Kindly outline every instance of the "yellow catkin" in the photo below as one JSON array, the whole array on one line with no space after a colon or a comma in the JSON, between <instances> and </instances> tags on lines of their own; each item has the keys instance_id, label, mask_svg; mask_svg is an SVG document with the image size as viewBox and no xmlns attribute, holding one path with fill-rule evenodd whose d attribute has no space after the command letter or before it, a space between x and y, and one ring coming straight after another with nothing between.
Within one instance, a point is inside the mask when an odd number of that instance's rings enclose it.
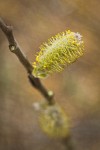
<instances>
[{"instance_id":1,"label":"yellow catkin","mask_svg":"<svg viewBox=\"0 0 100 150\"><path fill-rule=\"evenodd\" d=\"M39 51L36 57L36 61L33 64L34 69L33 71L33 75L36 77L43 78L47 76L52 73L57 72L58 72L62 71L65 67L65 66L70 64L77 60L79 57L83 55L84 49L84 43L82 39L82 36L78 33L72 32L69 30L58 34L53 37L49 38L47 42L43 43L40 47L40 53Z\"/></svg>"}]
</instances>

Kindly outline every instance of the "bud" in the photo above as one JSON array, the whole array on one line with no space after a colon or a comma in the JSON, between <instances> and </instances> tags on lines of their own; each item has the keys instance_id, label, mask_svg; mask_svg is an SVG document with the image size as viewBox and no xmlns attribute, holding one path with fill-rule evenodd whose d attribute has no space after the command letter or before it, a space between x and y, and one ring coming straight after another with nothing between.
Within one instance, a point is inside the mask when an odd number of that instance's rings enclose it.
<instances>
[{"instance_id":1,"label":"bud","mask_svg":"<svg viewBox=\"0 0 100 150\"><path fill-rule=\"evenodd\" d=\"M34 70L33 71L33 75L36 77L43 78L47 76L52 73L57 72L58 72L62 71L65 67L65 66L70 64L77 60L79 57L83 55L84 48L84 44L82 40L82 36L78 33L72 32L69 30L64 32L63 32L49 39L48 39L47 43L43 43L40 47L40 51L37 55L36 58L36 62L33 63Z\"/></svg>"},{"instance_id":2,"label":"bud","mask_svg":"<svg viewBox=\"0 0 100 150\"><path fill-rule=\"evenodd\" d=\"M56 104L57 105L49 105L45 104L40 106L42 106L42 108L40 113L39 120L40 126L41 128L48 136L56 138L61 138L69 136L70 132L69 125L69 120L67 116L63 110L60 106Z\"/></svg>"}]
</instances>

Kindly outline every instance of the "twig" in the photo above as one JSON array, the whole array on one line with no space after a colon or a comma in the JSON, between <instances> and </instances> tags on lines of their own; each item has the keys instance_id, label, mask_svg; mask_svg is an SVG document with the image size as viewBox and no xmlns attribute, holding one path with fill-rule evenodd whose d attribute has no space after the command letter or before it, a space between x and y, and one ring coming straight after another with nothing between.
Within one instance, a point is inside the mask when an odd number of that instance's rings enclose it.
<instances>
[{"instance_id":1,"label":"twig","mask_svg":"<svg viewBox=\"0 0 100 150\"><path fill-rule=\"evenodd\" d=\"M13 36L12 26L10 26L6 25L4 21L0 18L0 27L3 32L8 40L9 44L9 48L11 52L12 52L16 55L27 71L29 80L33 87L35 87L46 99L50 105L53 104L54 104L54 95L52 91L48 91L42 84L39 78L35 78L32 73L33 69L34 69L30 62L29 61L26 57L24 53L23 53L16 40L15 39L14 34ZM63 142L68 150L74 150L73 144L71 140L71 139L70 135L68 138L67 136L64 140L63 138Z\"/></svg>"},{"instance_id":2,"label":"twig","mask_svg":"<svg viewBox=\"0 0 100 150\"><path fill-rule=\"evenodd\" d=\"M28 77L30 82L31 82L32 86L34 87L41 92L41 93L46 99L49 103L49 104L53 104L54 102L53 95L54 97L53 92L47 90L42 84L39 78L35 78L32 73L33 69L34 69L33 67L22 51L17 42L15 39L14 34L13 36L12 26L10 26L6 25L4 21L0 18L0 27L3 32L8 40L9 44L9 47L10 51L14 53L18 58L23 65L26 69L28 73Z\"/></svg>"},{"instance_id":3,"label":"twig","mask_svg":"<svg viewBox=\"0 0 100 150\"><path fill-rule=\"evenodd\" d=\"M76 150L74 141L72 140L72 136L70 134L69 136L64 138L62 141L66 148L66 150Z\"/></svg>"}]
</instances>

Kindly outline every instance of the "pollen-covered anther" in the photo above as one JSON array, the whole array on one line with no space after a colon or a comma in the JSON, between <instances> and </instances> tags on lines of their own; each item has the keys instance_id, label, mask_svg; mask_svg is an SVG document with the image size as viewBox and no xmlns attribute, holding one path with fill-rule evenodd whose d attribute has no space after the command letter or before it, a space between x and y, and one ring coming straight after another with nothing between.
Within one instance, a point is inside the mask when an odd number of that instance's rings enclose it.
<instances>
[{"instance_id":1,"label":"pollen-covered anther","mask_svg":"<svg viewBox=\"0 0 100 150\"><path fill-rule=\"evenodd\" d=\"M84 49L84 43L82 39L82 37L79 33L71 32L70 30L66 31L65 32L59 33L53 37L49 38L46 44L46 42L41 45L40 48L40 52L37 53L36 59L36 63L33 64L33 68L35 66L34 70L33 71L33 75L36 77L43 78L54 72L58 72L62 71L65 67L67 64L67 66L72 63L76 60L81 56L83 55Z\"/></svg>"}]
</instances>

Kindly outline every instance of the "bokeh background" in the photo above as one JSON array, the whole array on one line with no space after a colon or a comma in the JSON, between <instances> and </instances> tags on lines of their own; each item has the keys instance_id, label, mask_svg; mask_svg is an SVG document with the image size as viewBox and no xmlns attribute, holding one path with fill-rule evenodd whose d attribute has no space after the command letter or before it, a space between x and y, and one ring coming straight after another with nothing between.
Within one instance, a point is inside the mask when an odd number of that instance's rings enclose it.
<instances>
[{"instance_id":1,"label":"bokeh background","mask_svg":"<svg viewBox=\"0 0 100 150\"><path fill-rule=\"evenodd\" d=\"M45 41L53 35L57 34L59 32L64 31L68 29L75 32L79 32L83 35L85 44L85 55L76 62L68 67L61 73L52 75L46 79L42 81L46 88L53 90L55 94L56 101L62 106L66 113L69 117L71 121L71 130L73 139L77 150L100 150L100 47L100 40L99 42L100 34L100 0L89 0L91 1L83 0L0 0L0 16L5 20L7 24L14 26L14 34L17 40L25 53L31 62L35 60L35 54L38 50L41 43ZM27 73L14 54L11 53L8 48L8 43L4 35L0 29L0 150L45 150L65 150L66 148L60 139L53 139L44 134L41 130L38 124L37 118L38 114L34 111L33 104L34 102L38 102L43 100L43 98L30 84L27 78Z\"/></svg>"}]
</instances>

